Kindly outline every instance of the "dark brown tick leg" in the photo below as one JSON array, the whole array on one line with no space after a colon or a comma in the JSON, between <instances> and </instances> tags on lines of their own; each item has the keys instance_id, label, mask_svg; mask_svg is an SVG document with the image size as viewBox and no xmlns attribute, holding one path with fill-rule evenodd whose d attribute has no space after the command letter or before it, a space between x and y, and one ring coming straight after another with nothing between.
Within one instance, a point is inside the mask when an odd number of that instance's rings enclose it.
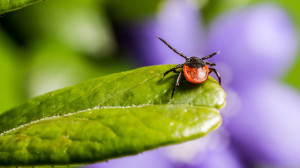
<instances>
[{"instance_id":1,"label":"dark brown tick leg","mask_svg":"<svg viewBox=\"0 0 300 168\"><path fill-rule=\"evenodd\" d=\"M205 62L206 64L212 66L216 66L216 64L215 63Z\"/></svg>"},{"instance_id":2,"label":"dark brown tick leg","mask_svg":"<svg viewBox=\"0 0 300 168\"><path fill-rule=\"evenodd\" d=\"M186 59L187 61L188 58L186 56L179 52L170 45L164 40L161 38L157 36L156 37L164 43L166 44L164 45L166 45L177 54Z\"/></svg>"},{"instance_id":3,"label":"dark brown tick leg","mask_svg":"<svg viewBox=\"0 0 300 168\"><path fill-rule=\"evenodd\" d=\"M169 70L164 73L164 77L169 73L171 72L178 73L180 72L176 71L176 69L184 67L183 66L183 64L179 64L177 65L173 68Z\"/></svg>"},{"instance_id":4,"label":"dark brown tick leg","mask_svg":"<svg viewBox=\"0 0 300 168\"><path fill-rule=\"evenodd\" d=\"M215 52L205 57L200 58L203 60L213 57L215 55L221 53L219 52Z\"/></svg>"},{"instance_id":5,"label":"dark brown tick leg","mask_svg":"<svg viewBox=\"0 0 300 168\"><path fill-rule=\"evenodd\" d=\"M213 68L209 68L209 74L212 72L214 72L218 78L219 83L221 86L221 79L220 75L217 70Z\"/></svg>"},{"instance_id":6,"label":"dark brown tick leg","mask_svg":"<svg viewBox=\"0 0 300 168\"><path fill-rule=\"evenodd\" d=\"M183 71L179 72L179 74L177 78L176 82L173 88L171 98L172 99L175 92L177 86L179 86L179 83L183 72L181 72Z\"/></svg>"}]
</instances>

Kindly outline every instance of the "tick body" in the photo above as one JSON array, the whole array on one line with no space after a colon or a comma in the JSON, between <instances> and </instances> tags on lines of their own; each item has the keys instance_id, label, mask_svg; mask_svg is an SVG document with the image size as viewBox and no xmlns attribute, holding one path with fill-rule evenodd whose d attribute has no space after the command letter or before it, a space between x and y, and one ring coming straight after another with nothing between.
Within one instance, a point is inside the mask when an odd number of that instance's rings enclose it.
<instances>
[{"instance_id":1,"label":"tick body","mask_svg":"<svg viewBox=\"0 0 300 168\"><path fill-rule=\"evenodd\" d=\"M189 82L197 84L202 83L207 79L209 73L209 69L207 65L206 65L201 68L193 68L186 65L183 65L183 70L182 68L184 75L184 76Z\"/></svg>"},{"instance_id":2,"label":"tick body","mask_svg":"<svg viewBox=\"0 0 300 168\"><path fill-rule=\"evenodd\" d=\"M171 72L177 73L179 74L173 88L171 98L173 98L176 88L179 84L183 74L186 80L192 83L197 84L205 82L207 80L208 76L211 72L214 72L218 78L220 86L221 84L221 78L219 74L216 69L210 67L217 65L215 63L205 62L206 59L210 58L219 53L220 52L216 52L209 55L205 57L200 58L196 57L191 57L189 58L184 55L176 50L172 47L164 40L162 38L158 37L161 41L165 43L169 48L182 57L186 60L183 64L179 64L177 65L173 68L169 70L164 73L164 76ZM180 72L176 70L181 69Z\"/></svg>"}]
</instances>

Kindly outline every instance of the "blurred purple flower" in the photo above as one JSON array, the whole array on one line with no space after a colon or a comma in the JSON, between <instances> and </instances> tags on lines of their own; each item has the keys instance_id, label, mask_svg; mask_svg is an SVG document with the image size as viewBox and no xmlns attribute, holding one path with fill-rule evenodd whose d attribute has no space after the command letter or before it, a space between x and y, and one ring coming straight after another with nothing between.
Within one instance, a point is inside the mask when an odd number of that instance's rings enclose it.
<instances>
[{"instance_id":1,"label":"blurred purple flower","mask_svg":"<svg viewBox=\"0 0 300 168\"><path fill-rule=\"evenodd\" d=\"M147 151L138 155L125 157L117 159L110 160L107 162L100 163L96 164L91 164L93 165L86 166L86 168L121 168L119 167L126 168L171 168L173 167L170 167L170 163L163 157L161 156L161 152L158 150L154 150L150 151Z\"/></svg>"},{"instance_id":2,"label":"blurred purple flower","mask_svg":"<svg viewBox=\"0 0 300 168\"><path fill-rule=\"evenodd\" d=\"M210 51L219 51L223 52L219 56L214 58L214 60L227 64L231 67L234 78L234 83L243 81L247 82L260 78L272 77L284 74L291 64L294 59L298 47L296 30L290 19L282 9L272 4L263 4L254 6L241 10L232 12L217 19L211 26L209 30L209 38L208 42Z\"/></svg>"},{"instance_id":3,"label":"blurred purple flower","mask_svg":"<svg viewBox=\"0 0 300 168\"><path fill-rule=\"evenodd\" d=\"M288 167L300 165L300 136L299 132L300 126L299 120L300 116L299 109L300 96L294 91L279 83L274 77L281 75L288 69L296 54L297 50L297 35L294 26L285 12L278 7L270 4L265 4L251 7L247 10L234 12L220 18L211 26L209 36L209 42L210 50L221 50L223 54L219 57L215 57L213 61L221 62L225 69L225 80L227 75L231 77L231 81L227 82L232 89L236 91L240 101L238 102L231 99L227 99L228 105L233 108L240 108L235 116L226 120L225 123L232 137L232 145L237 149L244 159L249 165L264 166L272 166ZM227 112L230 108L223 110L225 117Z\"/></svg>"},{"instance_id":4,"label":"blurred purple flower","mask_svg":"<svg viewBox=\"0 0 300 168\"><path fill-rule=\"evenodd\" d=\"M199 167L206 168L243 168L244 166L240 160L238 160L239 158L235 152L230 148L226 148L224 149L220 149L212 151L207 152L203 161ZM192 166L191 168L193 168Z\"/></svg>"},{"instance_id":5,"label":"blurred purple flower","mask_svg":"<svg viewBox=\"0 0 300 168\"><path fill-rule=\"evenodd\" d=\"M239 92L242 102L242 110L228 121L226 125L231 135L231 139L233 144L246 161L255 165L263 165L285 167L298 167L300 164L300 136L299 132L300 126L300 115L299 111L300 107L300 95L294 90L276 81L269 79L263 79L255 85L246 85L244 90Z\"/></svg>"}]
</instances>

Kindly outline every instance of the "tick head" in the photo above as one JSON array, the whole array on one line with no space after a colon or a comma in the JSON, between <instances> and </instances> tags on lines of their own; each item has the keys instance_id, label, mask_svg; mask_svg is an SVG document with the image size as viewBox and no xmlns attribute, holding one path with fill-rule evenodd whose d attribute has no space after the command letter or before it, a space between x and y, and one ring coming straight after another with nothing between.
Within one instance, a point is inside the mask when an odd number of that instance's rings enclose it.
<instances>
[{"instance_id":1,"label":"tick head","mask_svg":"<svg viewBox=\"0 0 300 168\"><path fill-rule=\"evenodd\" d=\"M200 58L196 57L191 57L189 58L188 58L186 62L184 64L192 68L203 68L201 67L205 66L205 62Z\"/></svg>"}]
</instances>

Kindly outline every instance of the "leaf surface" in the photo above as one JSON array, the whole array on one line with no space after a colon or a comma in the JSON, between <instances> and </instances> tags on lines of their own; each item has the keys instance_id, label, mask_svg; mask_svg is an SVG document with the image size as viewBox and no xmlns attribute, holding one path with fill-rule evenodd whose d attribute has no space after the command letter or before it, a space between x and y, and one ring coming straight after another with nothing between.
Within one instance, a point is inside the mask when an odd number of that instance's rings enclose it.
<instances>
[{"instance_id":1,"label":"leaf surface","mask_svg":"<svg viewBox=\"0 0 300 168\"><path fill-rule=\"evenodd\" d=\"M172 74L162 79L163 73L175 65L159 65L146 67L102 77L46 94L32 99L22 105L0 115L0 165L11 165L15 166L28 165L50 165L73 164L91 163L134 154L161 146L177 143L201 137L218 127L221 123L221 117L218 109L225 105L225 92L213 78L209 77L206 82L196 85L183 80L175 93L174 98L170 99L172 88L176 78L176 74Z\"/></svg>"},{"instance_id":2,"label":"leaf surface","mask_svg":"<svg viewBox=\"0 0 300 168\"><path fill-rule=\"evenodd\" d=\"M43 1L44 0L0 0L0 14L7 12L8 12L22 8L30 5L35 3Z\"/></svg>"}]
</instances>

